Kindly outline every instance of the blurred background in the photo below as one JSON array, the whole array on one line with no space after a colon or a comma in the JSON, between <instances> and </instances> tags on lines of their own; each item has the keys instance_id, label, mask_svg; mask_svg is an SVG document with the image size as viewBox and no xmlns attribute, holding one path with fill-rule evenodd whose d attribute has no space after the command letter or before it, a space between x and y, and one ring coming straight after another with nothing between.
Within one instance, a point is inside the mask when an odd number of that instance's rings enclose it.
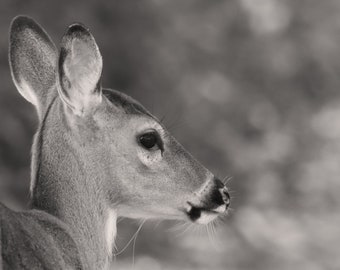
<instances>
[{"instance_id":1,"label":"blurred background","mask_svg":"<svg viewBox=\"0 0 340 270\"><path fill-rule=\"evenodd\" d=\"M7 34L11 19L18 14L27 14L36 19L58 44L67 26L75 21L83 22L91 29L101 50L104 61L103 86L124 91L137 99L159 118L163 118L167 127L189 151L218 176L234 176L228 183L233 192L232 211L215 229L215 233L201 229L172 229L175 225L169 222L146 222L139 234L133 251L133 242L113 263L113 269L231 269L239 270L324 269L340 269L340 13L340 1L334 0L233 0L227 1L185 0L123 0L72 1L0 0L0 200L14 207L24 208L28 201L30 152L32 137L37 126L35 109L21 97L12 83L7 60L8 46ZM117 245L120 251L139 227L138 221L124 220L119 222Z\"/></svg>"}]
</instances>

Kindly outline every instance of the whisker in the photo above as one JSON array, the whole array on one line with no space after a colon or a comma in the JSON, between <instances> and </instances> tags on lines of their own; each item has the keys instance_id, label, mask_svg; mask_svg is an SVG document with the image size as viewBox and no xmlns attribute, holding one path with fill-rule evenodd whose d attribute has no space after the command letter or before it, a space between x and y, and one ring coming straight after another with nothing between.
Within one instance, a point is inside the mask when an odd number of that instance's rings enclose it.
<instances>
[{"instance_id":1,"label":"whisker","mask_svg":"<svg viewBox=\"0 0 340 270\"><path fill-rule=\"evenodd\" d=\"M137 230L130 240L128 242L123 249L118 252L113 255L116 256L117 256L123 253L131 243L138 234L141 229L141 228L145 222L145 219L139 226Z\"/></svg>"},{"instance_id":2,"label":"whisker","mask_svg":"<svg viewBox=\"0 0 340 270\"><path fill-rule=\"evenodd\" d=\"M167 230L175 233L175 237L178 237L184 234L189 228L189 224L185 223L181 224L179 224L174 227L175 228L169 228L171 229Z\"/></svg>"},{"instance_id":3,"label":"whisker","mask_svg":"<svg viewBox=\"0 0 340 270\"><path fill-rule=\"evenodd\" d=\"M223 178L222 181L223 184L226 185L234 178L231 176L227 176Z\"/></svg>"},{"instance_id":4,"label":"whisker","mask_svg":"<svg viewBox=\"0 0 340 270\"><path fill-rule=\"evenodd\" d=\"M169 130L180 127L184 125L186 121L182 118L182 115L180 111L176 111L175 115L174 113L173 113L169 110L167 110L167 112L163 114L159 121L162 125L167 127L168 131ZM171 113L172 115L169 114Z\"/></svg>"},{"instance_id":5,"label":"whisker","mask_svg":"<svg viewBox=\"0 0 340 270\"><path fill-rule=\"evenodd\" d=\"M132 265L134 268L135 262L135 247L137 238L140 231L142 227L146 221L146 219L144 219L140 225L136 233L136 235L133 241L132 259Z\"/></svg>"},{"instance_id":6,"label":"whisker","mask_svg":"<svg viewBox=\"0 0 340 270\"><path fill-rule=\"evenodd\" d=\"M186 228L188 224L182 221L178 221L173 227L167 229L166 231L171 232L179 232L177 231L184 229L182 228Z\"/></svg>"},{"instance_id":7,"label":"whisker","mask_svg":"<svg viewBox=\"0 0 340 270\"><path fill-rule=\"evenodd\" d=\"M210 223L205 226L206 227L207 235L208 233L208 238L210 242L212 247L216 250L218 250L215 244L214 239L212 228Z\"/></svg>"},{"instance_id":8,"label":"whisker","mask_svg":"<svg viewBox=\"0 0 340 270\"><path fill-rule=\"evenodd\" d=\"M182 235L189 231L189 230L193 230L194 229L193 225L188 223L189 224L185 227L187 228L183 228L185 229L177 235L179 236Z\"/></svg>"},{"instance_id":9,"label":"whisker","mask_svg":"<svg viewBox=\"0 0 340 270\"><path fill-rule=\"evenodd\" d=\"M160 225L164 220L159 220L155 223L154 228L156 228L160 226Z\"/></svg>"}]
</instances>

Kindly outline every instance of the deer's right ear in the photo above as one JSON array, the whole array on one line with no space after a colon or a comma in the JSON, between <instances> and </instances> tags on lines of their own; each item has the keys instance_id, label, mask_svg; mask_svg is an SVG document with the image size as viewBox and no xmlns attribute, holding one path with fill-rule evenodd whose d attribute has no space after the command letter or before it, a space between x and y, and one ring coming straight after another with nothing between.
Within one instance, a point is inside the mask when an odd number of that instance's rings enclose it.
<instances>
[{"instance_id":1,"label":"deer's right ear","mask_svg":"<svg viewBox=\"0 0 340 270\"><path fill-rule=\"evenodd\" d=\"M94 38L90 32L82 25L77 23L70 26L62 39L58 68L58 79L59 85L58 90L62 100L72 111L75 115L82 115L90 112L101 102L102 98L100 81L103 63L102 62L102 58Z\"/></svg>"},{"instance_id":2,"label":"deer's right ear","mask_svg":"<svg viewBox=\"0 0 340 270\"><path fill-rule=\"evenodd\" d=\"M18 16L13 19L10 27L9 48L9 59L12 77L15 84L18 90L25 99L34 104L38 111L40 116L47 99L48 91L56 82L56 73L57 51L53 43L45 31L31 18L24 16Z\"/></svg>"}]
</instances>

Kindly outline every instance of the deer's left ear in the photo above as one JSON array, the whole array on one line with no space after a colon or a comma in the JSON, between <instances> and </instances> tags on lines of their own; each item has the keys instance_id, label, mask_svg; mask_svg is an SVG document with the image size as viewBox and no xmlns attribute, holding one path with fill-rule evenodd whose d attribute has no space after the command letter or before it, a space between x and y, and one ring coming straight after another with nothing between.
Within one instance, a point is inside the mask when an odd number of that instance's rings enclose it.
<instances>
[{"instance_id":1,"label":"deer's left ear","mask_svg":"<svg viewBox=\"0 0 340 270\"><path fill-rule=\"evenodd\" d=\"M69 27L67 32L62 39L58 67L58 77L59 85L58 90L62 100L76 115L82 115L88 113L100 103L102 98L100 81L102 70L102 58L94 38L90 32L81 24L74 24Z\"/></svg>"}]
</instances>

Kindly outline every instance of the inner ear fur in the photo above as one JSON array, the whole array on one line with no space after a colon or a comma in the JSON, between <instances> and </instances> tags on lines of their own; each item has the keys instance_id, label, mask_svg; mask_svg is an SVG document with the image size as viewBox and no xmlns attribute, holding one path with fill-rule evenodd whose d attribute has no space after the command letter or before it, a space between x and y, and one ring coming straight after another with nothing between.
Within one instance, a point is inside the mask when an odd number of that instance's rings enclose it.
<instances>
[{"instance_id":1,"label":"inner ear fur","mask_svg":"<svg viewBox=\"0 0 340 270\"><path fill-rule=\"evenodd\" d=\"M93 36L82 24L77 23L70 26L62 39L58 67L59 94L64 102L75 114L80 115L90 111L101 102L102 97L100 80L103 66L102 59L100 52Z\"/></svg>"}]
</instances>

